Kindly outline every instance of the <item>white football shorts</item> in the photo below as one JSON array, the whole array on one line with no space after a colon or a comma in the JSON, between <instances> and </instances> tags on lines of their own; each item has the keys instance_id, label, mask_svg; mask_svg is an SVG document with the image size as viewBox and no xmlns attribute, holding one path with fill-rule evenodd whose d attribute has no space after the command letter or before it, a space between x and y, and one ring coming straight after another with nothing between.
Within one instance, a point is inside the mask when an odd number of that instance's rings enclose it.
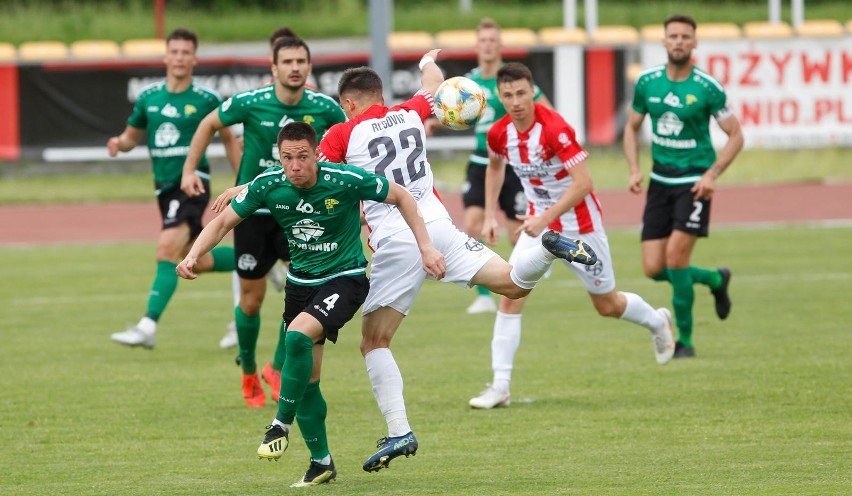
<instances>
[{"instance_id":1,"label":"white football shorts","mask_svg":"<svg viewBox=\"0 0 852 496\"><path fill-rule=\"evenodd\" d=\"M581 234L563 231L563 235L571 239L581 239L591 246L598 258L597 262L591 266L575 263L570 263L561 259L556 261L563 263L575 274L580 278L589 293L596 294L604 294L614 290L616 286L614 273L608 241L605 231L600 230L587 234ZM515 246L509 259L509 263L514 265L515 260L524 251L540 243L544 230L540 235L534 238L522 232Z\"/></svg>"},{"instance_id":2,"label":"white football shorts","mask_svg":"<svg viewBox=\"0 0 852 496\"><path fill-rule=\"evenodd\" d=\"M409 229L394 234L379 241L371 260L370 289L362 310L365 315L381 307L390 307L407 316L425 279L429 277L423 269L421 257L415 238ZM446 266L446 276L439 281L452 283L469 288L471 280L490 258L499 256L489 248L458 229L450 219L442 218L425 224L433 245L444 255Z\"/></svg>"}]
</instances>

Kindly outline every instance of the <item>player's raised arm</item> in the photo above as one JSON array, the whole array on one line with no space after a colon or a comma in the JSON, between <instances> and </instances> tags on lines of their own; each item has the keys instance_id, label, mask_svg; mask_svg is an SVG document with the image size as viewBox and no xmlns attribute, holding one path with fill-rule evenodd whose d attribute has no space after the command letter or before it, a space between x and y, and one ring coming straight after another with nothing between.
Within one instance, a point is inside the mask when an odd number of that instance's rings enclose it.
<instances>
[{"instance_id":1,"label":"player's raised arm","mask_svg":"<svg viewBox=\"0 0 852 496\"><path fill-rule=\"evenodd\" d=\"M439 85L445 80L442 72L435 62L441 49L432 49L424 55L421 59L419 66L422 72L422 88L426 90L432 95L434 95Z\"/></svg>"},{"instance_id":2,"label":"player's raised arm","mask_svg":"<svg viewBox=\"0 0 852 496\"><path fill-rule=\"evenodd\" d=\"M183 172L181 182L181 190L190 197L194 197L204 193L205 191L203 183L196 173L197 167L216 131L223 129L224 125L218 115L218 109L214 109L201 121L192 139L183 168Z\"/></svg>"}]
</instances>

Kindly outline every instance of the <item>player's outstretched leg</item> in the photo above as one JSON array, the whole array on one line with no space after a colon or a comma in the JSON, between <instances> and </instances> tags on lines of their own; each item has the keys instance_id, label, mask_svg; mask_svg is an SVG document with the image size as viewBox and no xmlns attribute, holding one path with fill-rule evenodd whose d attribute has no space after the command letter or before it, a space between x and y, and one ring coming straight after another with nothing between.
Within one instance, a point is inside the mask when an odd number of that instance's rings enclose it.
<instances>
[{"instance_id":1,"label":"player's outstretched leg","mask_svg":"<svg viewBox=\"0 0 852 496\"><path fill-rule=\"evenodd\" d=\"M597 256L591 247L586 243L581 240L572 240L562 235L555 231L549 229L542 237L542 246L554 255L570 262L577 262L586 265L594 265L597 261Z\"/></svg>"},{"instance_id":2,"label":"player's outstretched leg","mask_svg":"<svg viewBox=\"0 0 852 496\"><path fill-rule=\"evenodd\" d=\"M335 479L337 474L333 460L332 459L328 465L324 465L312 459L309 467L306 473L302 479L292 484L290 487L302 487L313 486L328 483Z\"/></svg>"},{"instance_id":3,"label":"player's outstretched leg","mask_svg":"<svg viewBox=\"0 0 852 496\"><path fill-rule=\"evenodd\" d=\"M259 459L278 460L286 450L289 444L289 432L278 424L266 426L267 430L265 434L264 439L257 451Z\"/></svg>"},{"instance_id":4,"label":"player's outstretched leg","mask_svg":"<svg viewBox=\"0 0 852 496\"><path fill-rule=\"evenodd\" d=\"M378 451L369 458L363 465L363 469L368 472L378 471L389 466L389 463L395 458L403 455L407 457L411 455L415 455L418 447L418 442L412 431L397 437L388 437L382 438L377 441L377 445Z\"/></svg>"}]
</instances>

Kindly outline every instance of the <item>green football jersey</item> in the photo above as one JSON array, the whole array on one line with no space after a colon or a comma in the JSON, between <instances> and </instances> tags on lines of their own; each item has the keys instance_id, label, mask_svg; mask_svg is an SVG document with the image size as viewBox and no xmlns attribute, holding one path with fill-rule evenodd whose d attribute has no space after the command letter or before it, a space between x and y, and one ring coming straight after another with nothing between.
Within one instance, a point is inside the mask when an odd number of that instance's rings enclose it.
<instances>
[{"instance_id":1,"label":"green football jersey","mask_svg":"<svg viewBox=\"0 0 852 496\"><path fill-rule=\"evenodd\" d=\"M332 126L346 120L343 110L334 99L315 90L306 87L301 100L296 105L287 105L280 102L276 97L273 83L259 88L238 93L219 106L219 116L224 125L228 126L238 123L244 123L244 149L236 184L244 184L250 181L270 167L280 166L277 144L277 137L281 128L288 123L296 121L305 122L311 125L320 137Z\"/></svg>"},{"instance_id":2,"label":"green football jersey","mask_svg":"<svg viewBox=\"0 0 852 496\"><path fill-rule=\"evenodd\" d=\"M669 184L683 184L697 181L702 173L712 165L716 156L712 144L709 129L711 115L720 121L729 116L724 89L713 77L693 66L690 76L682 81L672 81L668 79L664 65L659 65L643 72L636 83L632 107L637 113L650 115L651 121L651 150L654 167L651 174L651 179Z\"/></svg>"},{"instance_id":3,"label":"green football jersey","mask_svg":"<svg viewBox=\"0 0 852 496\"><path fill-rule=\"evenodd\" d=\"M496 76L489 78L484 78L481 74L480 68L476 67L464 76L479 84L485 92L487 105L482 115L477 122L474 128L476 140L476 151L480 153L471 156L471 162L484 166L488 166L487 149L487 134L493 123L500 119L507 113L498 96ZM534 85L534 100L538 100L543 94L538 86Z\"/></svg>"},{"instance_id":4,"label":"green football jersey","mask_svg":"<svg viewBox=\"0 0 852 496\"><path fill-rule=\"evenodd\" d=\"M132 127L146 130L149 151L152 161L155 185L158 195L163 192L179 188L184 164L191 140L201 120L222 102L217 92L193 82L188 89L180 93L169 93L165 80L149 86L142 91L135 103L133 111L126 123ZM209 163L204 155L198 166L198 173L201 178L209 181Z\"/></svg>"},{"instance_id":5,"label":"green football jersey","mask_svg":"<svg viewBox=\"0 0 852 496\"><path fill-rule=\"evenodd\" d=\"M292 283L309 286L321 284L335 277L365 273L367 264L361 241L360 202L364 200L384 201L389 193L388 180L357 167L341 164L319 162L318 182L309 189L298 188L288 181L281 166L276 166L259 175L230 203L240 217L245 218L263 208L268 209L287 237L291 256L288 278Z\"/></svg>"}]
</instances>

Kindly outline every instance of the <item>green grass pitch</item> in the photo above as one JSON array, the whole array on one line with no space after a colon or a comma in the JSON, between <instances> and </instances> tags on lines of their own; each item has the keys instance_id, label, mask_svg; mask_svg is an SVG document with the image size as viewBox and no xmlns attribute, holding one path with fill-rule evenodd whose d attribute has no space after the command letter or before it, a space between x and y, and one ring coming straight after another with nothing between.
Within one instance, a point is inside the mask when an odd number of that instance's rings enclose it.
<instances>
[{"instance_id":1,"label":"green grass pitch","mask_svg":"<svg viewBox=\"0 0 852 496\"><path fill-rule=\"evenodd\" d=\"M730 265L734 310L726 322L716 320L709 291L697 287L695 316L697 359L674 361L663 368L655 364L648 332L619 320L598 318L579 283L561 266L532 294L525 313L522 343L515 363L512 407L493 411L471 411L466 402L490 380L491 315L467 316L463 312L475 292L444 284L427 283L392 346L403 373L409 417L421 444L417 457L395 460L389 469L368 475L360 467L386 429L375 404L358 347L358 322L344 327L339 344L327 347L322 385L329 407L330 446L340 475L333 484L313 491L352 495L553 495L847 495L852 487L851 366L852 227L794 227L717 229L697 246L694 263L704 266ZM286 494L308 466L308 453L297 432L279 463L260 462L254 454L275 407L252 410L244 407L234 353L216 347L232 315L229 275L208 275L192 282L182 281L161 322L156 350L125 349L109 341L109 334L135 322L143 310L153 268L153 243L92 246L1 248L4 282L0 291L3 359L0 363L0 494L113 495ZM670 288L642 277L637 232L616 230L609 232L620 289L638 292L656 306L669 305ZM271 357L283 298L270 291L265 305L258 354L261 365Z\"/></svg>"}]
</instances>

